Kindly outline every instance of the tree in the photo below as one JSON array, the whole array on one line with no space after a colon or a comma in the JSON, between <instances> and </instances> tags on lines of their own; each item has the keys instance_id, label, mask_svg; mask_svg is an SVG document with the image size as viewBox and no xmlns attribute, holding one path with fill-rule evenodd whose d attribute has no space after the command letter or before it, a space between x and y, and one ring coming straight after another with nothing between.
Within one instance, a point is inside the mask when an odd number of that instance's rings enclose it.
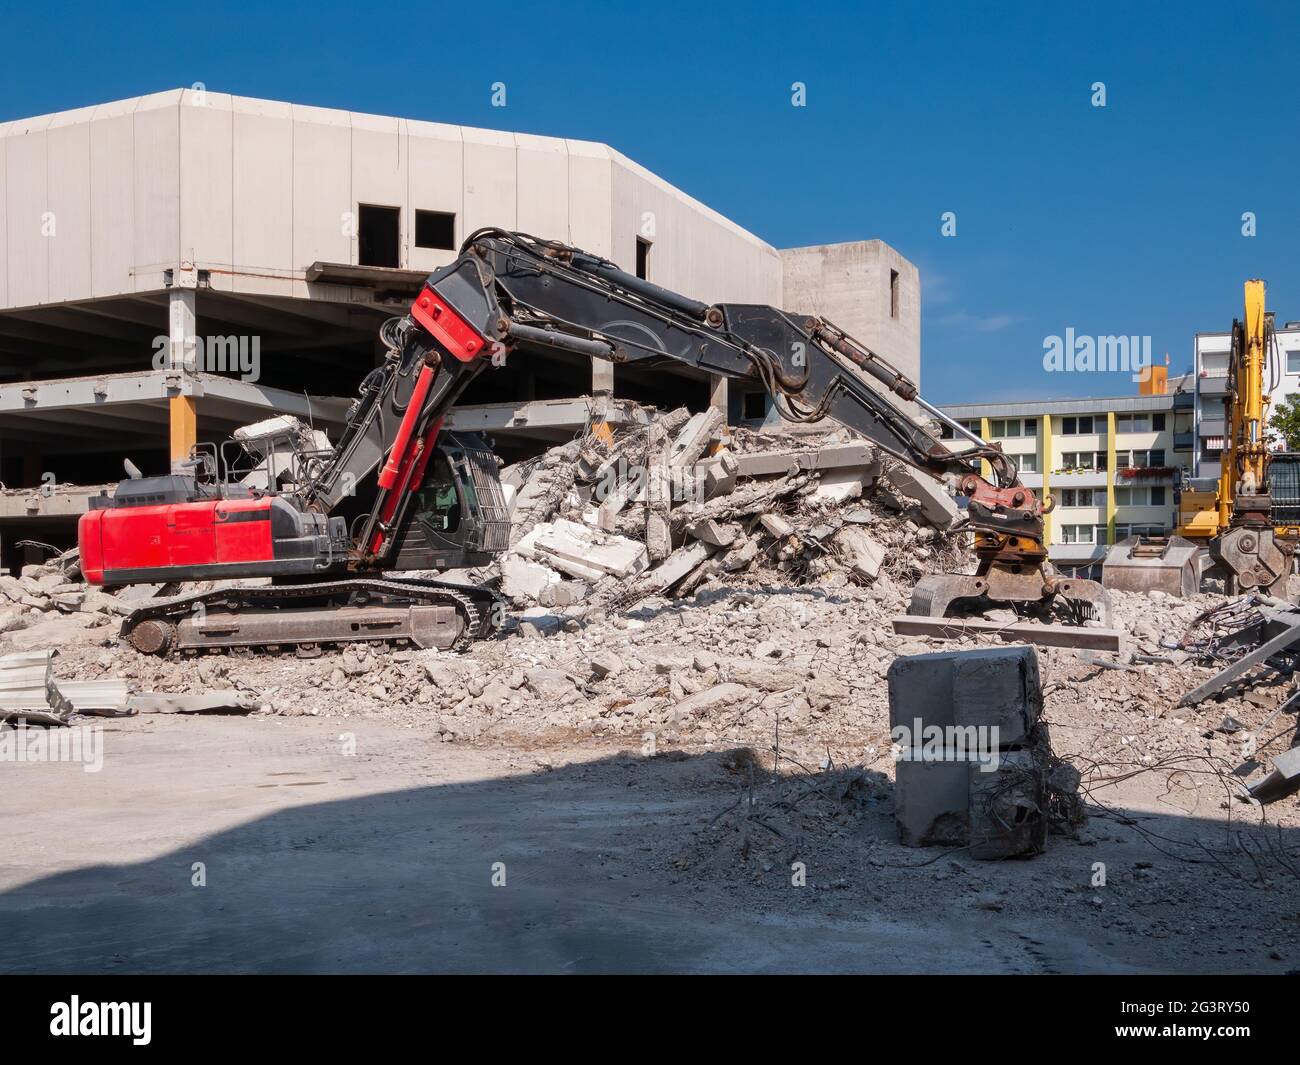
<instances>
[{"instance_id":1,"label":"tree","mask_svg":"<svg viewBox=\"0 0 1300 1065\"><path fill-rule=\"evenodd\" d=\"M1277 405L1270 420L1270 428L1283 438L1287 450L1300 451L1300 393L1286 398Z\"/></svg>"}]
</instances>

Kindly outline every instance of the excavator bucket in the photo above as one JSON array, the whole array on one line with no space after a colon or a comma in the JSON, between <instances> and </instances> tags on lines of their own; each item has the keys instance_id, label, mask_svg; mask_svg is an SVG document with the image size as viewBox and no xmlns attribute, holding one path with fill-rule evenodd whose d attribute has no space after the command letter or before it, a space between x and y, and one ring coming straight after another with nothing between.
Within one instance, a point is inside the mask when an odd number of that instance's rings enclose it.
<instances>
[{"instance_id":1,"label":"excavator bucket","mask_svg":"<svg viewBox=\"0 0 1300 1065\"><path fill-rule=\"evenodd\" d=\"M1195 595L1199 588L1200 569L1197 556L1199 548L1193 542L1177 536L1159 537L1131 536L1114 545L1107 554L1103 563L1102 582L1106 589L1143 593L1158 590L1175 597L1185 598Z\"/></svg>"}]
</instances>

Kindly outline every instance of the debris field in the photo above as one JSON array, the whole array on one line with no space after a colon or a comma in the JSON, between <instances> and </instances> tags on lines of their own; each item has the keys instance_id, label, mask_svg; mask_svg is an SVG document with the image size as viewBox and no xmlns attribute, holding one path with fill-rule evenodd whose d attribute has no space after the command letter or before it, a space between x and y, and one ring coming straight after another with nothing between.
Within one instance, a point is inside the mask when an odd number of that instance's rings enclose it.
<instances>
[{"instance_id":1,"label":"debris field","mask_svg":"<svg viewBox=\"0 0 1300 1065\"><path fill-rule=\"evenodd\" d=\"M1300 966L1300 807L1293 793L1262 804L1248 793L1296 741L1291 670L1274 658L1195 705L1180 705L1185 695L1214 676L1226 660L1205 637L1229 599L1112 592L1113 626L1124 635L1119 655L1054 646L1033 648L1043 737L1068 782L1056 789L1050 835L1028 861L980 862L960 843L904 848L894 830L900 750L891 735L890 668L907 656L1023 646L983 632L945 640L896 634L890 619L906 612L911 586L925 573L974 570L961 512L942 487L840 432L762 434L725 429L717 412L691 415L684 409L591 426L583 437L502 472L514 507L511 547L492 567L455 577L495 585L512 606L497 636L454 652L356 644L308 658L266 654L149 658L117 641L119 620L144 598L174 590L141 585L112 593L86 586L67 556L0 578L0 655L55 654L48 665L54 679L125 683L139 712L232 709L248 715L382 720L452 744L499 748L531 760L536 771L619 751L627 761L704 758L681 782L716 798L708 819L669 825L644 861L677 884L727 888L740 906L782 909L793 865L803 863L827 913L847 912L861 893L892 899L901 914L919 915L940 896L979 912L1080 914L1099 935L1168 938L1171 957L1207 967L1244 965L1277 972ZM986 612L985 620L1009 624L1026 620L1006 609ZM1097 862L1111 864L1109 888L1094 885Z\"/></svg>"}]
</instances>

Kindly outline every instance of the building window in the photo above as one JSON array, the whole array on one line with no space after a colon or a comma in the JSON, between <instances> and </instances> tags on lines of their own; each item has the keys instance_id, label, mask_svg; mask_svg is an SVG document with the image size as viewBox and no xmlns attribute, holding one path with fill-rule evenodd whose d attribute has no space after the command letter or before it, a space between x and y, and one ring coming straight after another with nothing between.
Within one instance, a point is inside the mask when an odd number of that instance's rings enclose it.
<instances>
[{"instance_id":1,"label":"building window","mask_svg":"<svg viewBox=\"0 0 1300 1065\"><path fill-rule=\"evenodd\" d=\"M1095 525L1062 525L1062 544L1093 544L1095 540Z\"/></svg>"},{"instance_id":2,"label":"building window","mask_svg":"<svg viewBox=\"0 0 1300 1065\"><path fill-rule=\"evenodd\" d=\"M1067 508L1105 506L1105 489L1098 489L1087 488L1083 489L1065 489L1062 493L1062 506Z\"/></svg>"},{"instance_id":3,"label":"building window","mask_svg":"<svg viewBox=\"0 0 1300 1065\"><path fill-rule=\"evenodd\" d=\"M639 237L636 241L636 262L635 273L638 278L645 280L649 278L649 258L651 242Z\"/></svg>"},{"instance_id":4,"label":"building window","mask_svg":"<svg viewBox=\"0 0 1300 1065\"><path fill-rule=\"evenodd\" d=\"M1116 426L1117 432L1130 432L1143 433L1151 431L1151 419L1149 414L1122 414L1116 416Z\"/></svg>"},{"instance_id":5,"label":"building window","mask_svg":"<svg viewBox=\"0 0 1300 1065\"><path fill-rule=\"evenodd\" d=\"M1094 433L1094 416L1071 416L1062 418L1062 431L1064 435L1089 435Z\"/></svg>"},{"instance_id":6,"label":"building window","mask_svg":"<svg viewBox=\"0 0 1300 1065\"><path fill-rule=\"evenodd\" d=\"M1165 495L1166 491L1164 486L1152 486L1149 491L1149 506L1165 506Z\"/></svg>"},{"instance_id":7,"label":"building window","mask_svg":"<svg viewBox=\"0 0 1300 1065\"><path fill-rule=\"evenodd\" d=\"M1300 375L1300 349L1286 350L1286 373L1289 375Z\"/></svg>"},{"instance_id":8,"label":"building window","mask_svg":"<svg viewBox=\"0 0 1300 1065\"><path fill-rule=\"evenodd\" d=\"M1036 436L1036 430L1035 421L1031 419L995 419L990 421L990 429L992 438L1017 438L1023 436Z\"/></svg>"},{"instance_id":9,"label":"building window","mask_svg":"<svg viewBox=\"0 0 1300 1065\"><path fill-rule=\"evenodd\" d=\"M767 417L769 395L765 392L752 391L743 393L742 400L742 416L744 420L761 421Z\"/></svg>"},{"instance_id":10,"label":"building window","mask_svg":"<svg viewBox=\"0 0 1300 1065\"><path fill-rule=\"evenodd\" d=\"M1099 545L1108 545L1109 541L1108 539L1109 529L1107 524L1099 524L1094 527L1094 542Z\"/></svg>"},{"instance_id":11,"label":"building window","mask_svg":"<svg viewBox=\"0 0 1300 1065\"><path fill-rule=\"evenodd\" d=\"M1152 414L1152 427L1153 431L1161 432L1166 429L1166 414L1162 412Z\"/></svg>"},{"instance_id":12,"label":"building window","mask_svg":"<svg viewBox=\"0 0 1300 1065\"><path fill-rule=\"evenodd\" d=\"M1060 468L1063 472L1076 471L1096 471L1105 472L1107 468L1107 457L1105 452L1064 452L1062 456L1062 464Z\"/></svg>"},{"instance_id":13,"label":"building window","mask_svg":"<svg viewBox=\"0 0 1300 1065\"><path fill-rule=\"evenodd\" d=\"M900 303L899 284L900 276L897 270L890 270L890 310L891 318L895 319L899 318L900 310Z\"/></svg>"},{"instance_id":14,"label":"building window","mask_svg":"<svg viewBox=\"0 0 1300 1065\"><path fill-rule=\"evenodd\" d=\"M1031 453L1012 456L1020 472L1025 473L1039 473L1037 454Z\"/></svg>"},{"instance_id":15,"label":"building window","mask_svg":"<svg viewBox=\"0 0 1300 1065\"><path fill-rule=\"evenodd\" d=\"M415 214L415 243L417 247L441 250L455 250L455 215L451 213L417 210Z\"/></svg>"},{"instance_id":16,"label":"building window","mask_svg":"<svg viewBox=\"0 0 1300 1065\"><path fill-rule=\"evenodd\" d=\"M400 265L400 208L360 204L358 211L358 264L364 266L395 268Z\"/></svg>"}]
</instances>

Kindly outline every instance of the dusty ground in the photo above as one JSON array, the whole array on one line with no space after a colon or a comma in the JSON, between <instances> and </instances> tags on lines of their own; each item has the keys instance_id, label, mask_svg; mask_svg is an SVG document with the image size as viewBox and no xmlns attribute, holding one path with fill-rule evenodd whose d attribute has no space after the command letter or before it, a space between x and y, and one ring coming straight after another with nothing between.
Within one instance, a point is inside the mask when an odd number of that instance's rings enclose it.
<instances>
[{"instance_id":1,"label":"dusty ground","mask_svg":"<svg viewBox=\"0 0 1300 1065\"><path fill-rule=\"evenodd\" d=\"M149 717L106 724L104 770L91 775L72 765L8 766L0 806L10 830L0 873L4 971L807 971L958 972L1283 971L1296 965L1299 916L1292 886L1250 887L1205 866L1188 866L1153 851L1137 830L1111 820L1095 821L1080 841L1054 840L1047 853L1031 861L995 864L897 846L885 781L870 782L836 823L809 826L806 888L790 887L788 870L740 862L707 828L748 783L747 759L730 754L642 755L591 742L539 757L536 751L452 746L392 724L253 717ZM1148 834L1222 838L1217 817L1178 817L1156 802L1127 810ZM761 771L754 776L758 816L771 813L775 787ZM1107 888L1089 888L1091 868L1100 860L1109 868ZM491 886L496 862L505 863L505 886ZM206 887L193 886L195 862L203 862ZM344 754L343 728L355 739L355 754Z\"/></svg>"},{"instance_id":2,"label":"dusty ground","mask_svg":"<svg viewBox=\"0 0 1300 1065\"><path fill-rule=\"evenodd\" d=\"M871 589L750 589L647 604L545 638L509 635L461 655L416 652L158 662L112 645L113 625L67 640L56 666L61 676L128 675L143 690L195 690L237 682L265 700L266 711L246 717L148 716L104 722L105 764L98 774L70 765L0 765L0 808L10 829L0 872L5 927L0 968L19 971L660 970L1067 972L1134 971L1282 972L1300 967L1299 818L1296 798L1262 808L1246 804L1225 774L1241 761L1241 735L1213 731L1229 714L1248 731L1265 723L1290 686L1267 678L1219 703L1178 710L1177 697L1212 671L1186 662L1104 669L1069 651L1041 651L1053 745L1083 770L1091 818L1077 839L1053 835L1043 856L1005 863L976 862L961 851L903 849L895 837L884 674L895 655L942 646L893 638L882 620L899 605ZM1185 604L1123 596L1119 611L1137 650L1159 650L1158 638L1214 600ZM1295 718L1285 713L1258 737L1262 761L1289 745ZM604 652L619 660L600 678L591 662ZM206 887L192 887L193 863L204 862ZM505 862L506 886L492 886L493 863ZM807 885L792 885L801 862Z\"/></svg>"}]
</instances>

